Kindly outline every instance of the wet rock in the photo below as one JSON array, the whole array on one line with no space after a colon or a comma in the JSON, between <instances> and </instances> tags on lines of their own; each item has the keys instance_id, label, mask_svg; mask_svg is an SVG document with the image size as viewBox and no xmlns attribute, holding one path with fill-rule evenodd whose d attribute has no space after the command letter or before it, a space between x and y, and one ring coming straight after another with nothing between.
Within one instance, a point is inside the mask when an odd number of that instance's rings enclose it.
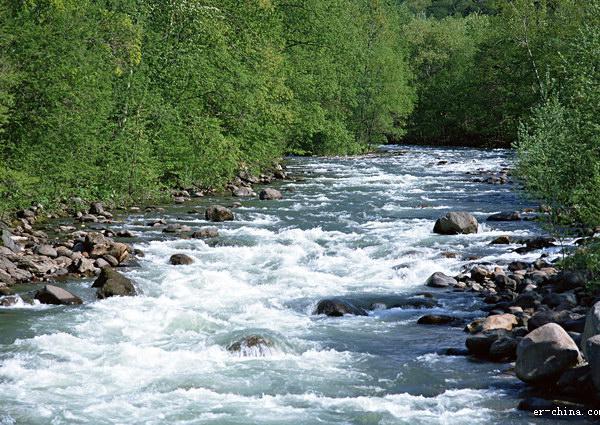
<instances>
[{"instance_id":1,"label":"wet rock","mask_svg":"<svg viewBox=\"0 0 600 425\"><path fill-rule=\"evenodd\" d=\"M578 347L565 330L555 323L549 323L529 333L522 339L517 348L516 373L518 378L527 383L534 385L553 384L568 369L577 365L580 358Z\"/></svg>"},{"instance_id":2,"label":"wet rock","mask_svg":"<svg viewBox=\"0 0 600 425\"><path fill-rule=\"evenodd\" d=\"M131 238L134 236L131 231L125 230L120 230L115 234L119 237L124 238Z\"/></svg>"},{"instance_id":3,"label":"wet rock","mask_svg":"<svg viewBox=\"0 0 600 425\"><path fill-rule=\"evenodd\" d=\"M216 222L230 221L234 220L234 216L233 212L229 209L225 207L218 205L214 205L207 208L205 215L206 220Z\"/></svg>"},{"instance_id":4,"label":"wet rock","mask_svg":"<svg viewBox=\"0 0 600 425\"><path fill-rule=\"evenodd\" d=\"M283 196L280 191L270 188L266 188L262 190L261 189L259 196L260 200L279 200L283 198Z\"/></svg>"},{"instance_id":5,"label":"wet rock","mask_svg":"<svg viewBox=\"0 0 600 425\"><path fill-rule=\"evenodd\" d=\"M178 253L180 254L175 254L170 257L169 262L172 265L189 265L193 263L194 261L191 257L185 254Z\"/></svg>"},{"instance_id":6,"label":"wet rock","mask_svg":"<svg viewBox=\"0 0 600 425\"><path fill-rule=\"evenodd\" d=\"M589 364L566 370L557 381L556 386L559 390L561 394L572 395L576 396L579 395L588 396L595 392L591 374L591 368Z\"/></svg>"},{"instance_id":7,"label":"wet rock","mask_svg":"<svg viewBox=\"0 0 600 425\"><path fill-rule=\"evenodd\" d=\"M256 194L251 188L247 187L236 187L234 186L231 190L233 196L236 197L251 197L256 196Z\"/></svg>"},{"instance_id":8,"label":"wet rock","mask_svg":"<svg viewBox=\"0 0 600 425\"><path fill-rule=\"evenodd\" d=\"M408 298L400 300L394 300L388 304L388 308L392 309L393 308L418 308L416 309L425 308L433 308L439 305L437 301L433 299L426 299L415 297L411 297L413 298Z\"/></svg>"},{"instance_id":9,"label":"wet rock","mask_svg":"<svg viewBox=\"0 0 600 425\"><path fill-rule=\"evenodd\" d=\"M521 261L514 261L508 264L508 270L513 271L511 272L522 270L526 270L529 268L529 264Z\"/></svg>"},{"instance_id":10,"label":"wet rock","mask_svg":"<svg viewBox=\"0 0 600 425\"><path fill-rule=\"evenodd\" d=\"M587 340L592 337L600 334L600 301L594 304L587 314L583 332L581 340L581 348L584 355L588 358L587 347Z\"/></svg>"},{"instance_id":11,"label":"wet rock","mask_svg":"<svg viewBox=\"0 0 600 425\"><path fill-rule=\"evenodd\" d=\"M273 345L272 341L259 335L250 335L252 336L247 336L231 344L226 349L231 352L236 353L243 357L264 357L271 354L271 348Z\"/></svg>"},{"instance_id":12,"label":"wet rock","mask_svg":"<svg viewBox=\"0 0 600 425\"><path fill-rule=\"evenodd\" d=\"M476 266L471 269L470 273L472 279L479 283L483 283L491 274L489 270L488 270L484 267L480 266Z\"/></svg>"},{"instance_id":13,"label":"wet rock","mask_svg":"<svg viewBox=\"0 0 600 425\"><path fill-rule=\"evenodd\" d=\"M2 269L0 269L0 283L2 284L9 285L13 285L15 282L15 280L9 273Z\"/></svg>"},{"instance_id":14,"label":"wet rock","mask_svg":"<svg viewBox=\"0 0 600 425\"><path fill-rule=\"evenodd\" d=\"M494 283L498 289L503 290L508 290L515 291L517 286L517 282L513 279L504 274L497 274L494 278Z\"/></svg>"},{"instance_id":15,"label":"wet rock","mask_svg":"<svg viewBox=\"0 0 600 425\"><path fill-rule=\"evenodd\" d=\"M452 348L443 349L439 354L443 355L452 356L465 356L469 355L469 353L468 349L460 348L456 348L450 347Z\"/></svg>"},{"instance_id":16,"label":"wet rock","mask_svg":"<svg viewBox=\"0 0 600 425\"><path fill-rule=\"evenodd\" d=\"M16 296L2 296L4 297L0 297L0 306L5 307L11 307L19 303L20 297Z\"/></svg>"},{"instance_id":17,"label":"wet rock","mask_svg":"<svg viewBox=\"0 0 600 425\"><path fill-rule=\"evenodd\" d=\"M572 319L568 311L539 310L528 321L528 328L530 332L549 323L561 324L566 321Z\"/></svg>"},{"instance_id":18,"label":"wet rock","mask_svg":"<svg viewBox=\"0 0 600 425\"><path fill-rule=\"evenodd\" d=\"M519 213L519 212L514 211L516 212L502 212L490 215L487 219L487 221L498 221L502 222L511 221L520 221L521 217Z\"/></svg>"},{"instance_id":19,"label":"wet rock","mask_svg":"<svg viewBox=\"0 0 600 425\"><path fill-rule=\"evenodd\" d=\"M97 288L97 296L99 299L103 299L114 296L131 296L136 295L136 291L131 280L127 278L118 272L110 268L103 268L99 276L93 284L91 288Z\"/></svg>"},{"instance_id":20,"label":"wet rock","mask_svg":"<svg viewBox=\"0 0 600 425\"><path fill-rule=\"evenodd\" d=\"M453 323L461 321L458 318L446 315L429 314L421 317L418 319L417 324L432 325L441 325Z\"/></svg>"},{"instance_id":21,"label":"wet rock","mask_svg":"<svg viewBox=\"0 0 600 425\"><path fill-rule=\"evenodd\" d=\"M338 317L342 316L346 314L350 314L358 316L368 316L367 312L363 309L355 306L349 302L337 299L328 299L319 301L315 310L312 314L322 314L333 317Z\"/></svg>"},{"instance_id":22,"label":"wet rock","mask_svg":"<svg viewBox=\"0 0 600 425\"><path fill-rule=\"evenodd\" d=\"M34 249L34 253L44 256L52 258L54 258L58 257L58 254L56 249L50 245L36 245Z\"/></svg>"},{"instance_id":23,"label":"wet rock","mask_svg":"<svg viewBox=\"0 0 600 425\"><path fill-rule=\"evenodd\" d=\"M523 309L528 308L536 308L541 302L542 296L536 292L532 291L528 291L518 295L514 302L514 305L523 308Z\"/></svg>"},{"instance_id":24,"label":"wet rock","mask_svg":"<svg viewBox=\"0 0 600 425\"><path fill-rule=\"evenodd\" d=\"M433 232L440 234L449 235L464 234L477 233L478 229L478 222L474 216L466 212L448 212L445 216L438 218L434 226Z\"/></svg>"},{"instance_id":25,"label":"wet rock","mask_svg":"<svg viewBox=\"0 0 600 425\"><path fill-rule=\"evenodd\" d=\"M510 236L506 235L501 235L503 236L500 236L491 241L491 244L509 244L511 243L511 239Z\"/></svg>"},{"instance_id":26,"label":"wet rock","mask_svg":"<svg viewBox=\"0 0 600 425\"><path fill-rule=\"evenodd\" d=\"M560 271L560 272L551 277L548 281L548 284L554 287L555 292L564 292L575 289L585 287L587 281L582 273L575 272L569 271Z\"/></svg>"},{"instance_id":27,"label":"wet rock","mask_svg":"<svg viewBox=\"0 0 600 425\"><path fill-rule=\"evenodd\" d=\"M218 237L219 233L218 234L218 229L214 227L206 227L198 230L192 233L191 237L194 238L198 239L213 238Z\"/></svg>"},{"instance_id":28,"label":"wet rock","mask_svg":"<svg viewBox=\"0 0 600 425\"><path fill-rule=\"evenodd\" d=\"M506 335L506 331L502 330L493 330L491 331L487 331L468 336L465 342L467 348L471 354L476 356L483 357L488 357L490 349L493 343L501 337Z\"/></svg>"},{"instance_id":29,"label":"wet rock","mask_svg":"<svg viewBox=\"0 0 600 425\"><path fill-rule=\"evenodd\" d=\"M513 361L516 357L516 351L519 341L519 340L511 336L504 336L500 337L492 343L489 350L489 354L492 359L499 361Z\"/></svg>"},{"instance_id":30,"label":"wet rock","mask_svg":"<svg viewBox=\"0 0 600 425\"><path fill-rule=\"evenodd\" d=\"M184 225L177 223L172 223L174 224L169 224L164 230L163 228L163 233L178 233L191 232L192 228L190 226Z\"/></svg>"},{"instance_id":31,"label":"wet rock","mask_svg":"<svg viewBox=\"0 0 600 425\"><path fill-rule=\"evenodd\" d=\"M99 258L94 261L94 266L97 268L101 269L105 267L111 267L111 266L107 261L102 258Z\"/></svg>"},{"instance_id":32,"label":"wet rock","mask_svg":"<svg viewBox=\"0 0 600 425\"><path fill-rule=\"evenodd\" d=\"M56 286L50 285L46 285L41 289L37 291L34 297L38 301L43 304L62 305L78 305L84 302L78 297L62 288Z\"/></svg>"},{"instance_id":33,"label":"wet rock","mask_svg":"<svg viewBox=\"0 0 600 425\"><path fill-rule=\"evenodd\" d=\"M444 288L455 285L457 284L457 280L440 272L436 272L429 277L426 282L426 286L430 287L439 288Z\"/></svg>"}]
</instances>

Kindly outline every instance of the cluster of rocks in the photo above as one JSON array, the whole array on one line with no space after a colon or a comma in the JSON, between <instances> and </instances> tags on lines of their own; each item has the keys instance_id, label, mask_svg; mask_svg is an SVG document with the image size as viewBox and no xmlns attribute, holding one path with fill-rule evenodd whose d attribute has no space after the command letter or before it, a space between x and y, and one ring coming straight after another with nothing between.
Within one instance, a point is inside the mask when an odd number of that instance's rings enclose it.
<instances>
[{"instance_id":1,"label":"cluster of rocks","mask_svg":"<svg viewBox=\"0 0 600 425\"><path fill-rule=\"evenodd\" d=\"M108 230L86 232L71 226L60 226L57 230L65 232L64 238L51 240L45 232L32 229L37 216L31 208L18 213L19 220L14 227L10 228L6 225L2 225L2 242L0 246L0 286L10 286L16 283L39 282L66 276L85 277L99 274L101 269L107 267L115 267L126 264L133 252L130 246L124 243L115 241L112 237L114 233ZM89 210L102 211L100 204L94 203Z\"/></svg>"},{"instance_id":2,"label":"cluster of rocks","mask_svg":"<svg viewBox=\"0 0 600 425\"><path fill-rule=\"evenodd\" d=\"M543 388L551 396L573 396L589 398L600 391L600 334L600 308L600 304L586 289L586 278L578 273L559 270L541 258L533 262L514 261L504 268L498 266L476 265L469 270L454 277L438 272L428 278L426 285L433 288L446 288L453 291L469 291L481 297L486 305L482 310L487 311L489 316L476 319L464 328L469 334L465 341L468 353L481 359L502 362L516 362L515 370L518 377L526 383ZM451 316L435 317L423 316L418 322L422 324L451 324L460 320ZM594 369L598 378L598 383L593 383Z\"/></svg>"},{"instance_id":3,"label":"cluster of rocks","mask_svg":"<svg viewBox=\"0 0 600 425\"><path fill-rule=\"evenodd\" d=\"M474 182L478 182L491 184L498 185L511 183L510 177L511 173L510 168L505 166L498 171L484 170L486 169L481 168L473 172L468 172L465 174L478 176L473 179Z\"/></svg>"}]
</instances>

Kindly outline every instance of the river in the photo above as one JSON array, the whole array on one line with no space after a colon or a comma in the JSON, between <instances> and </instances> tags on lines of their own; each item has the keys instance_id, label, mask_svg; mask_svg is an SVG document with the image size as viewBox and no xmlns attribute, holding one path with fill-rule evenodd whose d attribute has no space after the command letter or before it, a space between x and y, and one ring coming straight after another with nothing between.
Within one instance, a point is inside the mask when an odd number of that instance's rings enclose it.
<instances>
[{"instance_id":1,"label":"river","mask_svg":"<svg viewBox=\"0 0 600 425\"><path fill-rule=\"evenodd\" d=\"M241 200L235 221L218 225L221 236L214 241L190 240L167 236L144 224L155 216L197 227L206 225L201 214L189 210L215 202L231 204L233 199L207 199L170 207L166 213L131 214L114 228L126 228L138 234L135 245L146 253L139 266L125 271L134 281L142 296L97 300L88 280L67 281L64 286L87 301L80 307L28 305L0 309L0 424L474 424L536 424L536 418L515 409L524 385L508 372L510 365L474 361L466 357L436 354L443 348L464 346L465 334L461 327L416 325L416 320L425 313L442 313L467 318L482 316L480 299L468 294L437 291L424 286L425 279L436 270L455 275L477 255L477 262L506 262L516 258L535 259L540 253L520 256L505 245L489 245L500 234L527 236L541 233L534 222L486 223L485 218L493 212L519 210L533 206L512 184L492 185L475 181L474 170L498 170L512 161L511 151L451 148L389 147L381 154L349 158L289 158L288 170L300 179L275 184L285 194L282 201ZM347 296L357 300L385 301L426 291L433 292L440 305L432 309L399 308L370 310L367 317L330 318L311 314L317 302L324 297ZM435 219L449 210L471 211L481 222L480 234L442 237L431 233ZM241 356L225 348L246 335L261 335L274 343L262 356ZM175 253L186 253L196 260L190 266L169 266L168 257Z\"/></svg>"}]
</instances>

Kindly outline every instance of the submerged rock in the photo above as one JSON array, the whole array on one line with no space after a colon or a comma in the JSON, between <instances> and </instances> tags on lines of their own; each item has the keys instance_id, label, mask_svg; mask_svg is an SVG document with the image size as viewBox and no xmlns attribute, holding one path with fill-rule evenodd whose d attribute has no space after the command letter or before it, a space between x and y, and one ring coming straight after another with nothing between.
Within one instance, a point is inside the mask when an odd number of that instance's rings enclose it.
<instances>
[{"instance_id":1,"label":"submerged rock","mask_svg":"<svg viewBox=\"0 0 600 425\"><path fill-rule=\"evenodd\" d=\"M180 254L175 254L170 257L169 262L172 265L189 265L193 263L195 261L191 257L185 254L179 253Z\"/></svg>"},{"instance_id":2,"label":"submerged rock","mask_svg":"<svg viewBox=\"0 0 600 425\"><path fill-rule=\"evenodd\" d=\"M355 306L349 302L337 299L327 299L319 301L313 314L323 314L332 317L338 317L342 316L346 314L350 314L360 316L368 316L367 312L363 309Z\"/></svg>"},{"instance_id":3,"label":"submerged rock","mask_svg":"<svg viewBox=\"0 0 600 425\"><path fill-rule=\"evenodd\" d=\"M97 296L99 299L103 299L114 296L133 296L137 294L134 286L130 279L127 278L115 270L108 268L103 268L99 276L93 284L92 288L98 288L97 292Z\"/></svg>"},{"instance_id":4,"label":"submerged rock","mask_svg":"<svg viewBox=\"0 0 600 425\"><path fill-rule=\"evenodd\" d=\"M467 212L448 212L445 216L438 218L434 226L433 233L448 235L478 233L478 222L474 216Z\"/></svg>"},{"instance_id":5,"label":"submerged rock","mask_svg":"<svg viewBox=\"0 0 600 425\"><path fill-rule=\"evenodd\" d=\"M191 238L201 239L218 237L219 233L218 234L218 229L214 227L206 227L198 230L192 233Z\"/></svg>"},{"instance_id":6,"label":"submerged rock","mask_svg":"<svg viewBox=\"0 0 600 425\"><path fill-rule=\"evenodd\" d=\"M264 357L271 354L271 347L273 347L272 341L259 335L249 335L231 344L226 349L231 352L236 353L243 357Z\"/></svg>"},{"instance_id":7,"label":"submerged rock","mask_svg":"<svg viewBox=\"0 0 600 425\"><path fill-rule=\"evenodd\" d=\"M417 324L434 325L439 325L455 323L461 320L457 318L447 315L442 315L431 314L420 317L417 321Z\"/></svg>"},{"instance_id":8,"label":"submerged rock","mask_svg":"<svg viewBox=\"0 0 600 425\"><path fill-rule=\"evenodd\" d=\"M37 291L34 297L43 304L64 305L78 305L84 303L81 299L68 291L62 288L55 286L51 285L47 285L41 289Z\"/></svg>"},{"instance_id":9,"label":"submerged rock","mask_svg":"<svg viewBox=\"0 0 600 425\"><path fill-rule=\"evenodd\" d=\"M234 216L233 212L229 209L223 206L218 205L214 205L207 208L205 215L206 220L216 222L230 221L234 220Z\"/></svg>"},{"instance_id":10,"label":"submerged rock","mask_svg":"<svg viewBox=\"0 0 600 425\"><path fill-rule=\"evenodd\" d=\"M521 217L519 213L519 212L514 211L516 212L502 212L490 215L487 219L487 221L520 221Z\"/></svg>"}]
</instances>

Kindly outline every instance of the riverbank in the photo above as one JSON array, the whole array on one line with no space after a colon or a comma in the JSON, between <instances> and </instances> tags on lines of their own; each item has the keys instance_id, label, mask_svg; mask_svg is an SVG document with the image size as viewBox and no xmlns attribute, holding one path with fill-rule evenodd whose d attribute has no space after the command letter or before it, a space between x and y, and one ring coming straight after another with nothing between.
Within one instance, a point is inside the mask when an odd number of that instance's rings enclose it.
<instances>
[{"instance_id":1,"label":"riverbank","mask_svg":"<svg viewBox=\"0 0 600 425\"><path fill-rule=\"evenodd\" d=\"M509 358L490 360L489 355L465 356L465 326L488 314L513 314L517 321L505 320L512 330L500 331L509 348L546 304L544 294L532 310L516 311L510 303L522 297L529 280L547 290L554 286L557 243L540 238L535 206L518 196L509 180L493 184L480 176L498 175L510 165L510 153L403 147L384 154L350 158L291 158L287 166L292 179L271 183L283 199L218 197L210 194L155 209L115 212L112 223L86 222L91 229L134 236L125 241L145 254L127 267L115 269L134 284L138 296L97 300L96 276L81 281L69 279L59 285L81 299L82 305L56 306L23 303L0 311L0 345L1 406L14 420L33 423L77 417L93 423L104 421L142 423L162 414L158 421L178 422L189 414L213 424L239 421L291 423L336 423L360 420L366 423L440 423L443 418L459 423L530 423L536 417L513 410L529 390L511 374ZM434 234L435 221L447 211L471 211L479 222L478 233L450 235ZM330 317L318 313L332 299L351 303L359 314ZM231 209L234 221L210 222L204 214L215 203ZM445 289L425 285L433 271L453 276ZM418 323L423 316L452 320L440 327ZM193 233L209 228L216 228L218 237L191 238ZM581 301L580 289L561 292L559 297ZM511 221L487 221L488 217L507 211L512 214L497 216ZM174 256L189 264L172 265ZM15 398L26 391L28 399ZM115 402L124 416L114 411Z\"/></svg>"}]
</instances>

